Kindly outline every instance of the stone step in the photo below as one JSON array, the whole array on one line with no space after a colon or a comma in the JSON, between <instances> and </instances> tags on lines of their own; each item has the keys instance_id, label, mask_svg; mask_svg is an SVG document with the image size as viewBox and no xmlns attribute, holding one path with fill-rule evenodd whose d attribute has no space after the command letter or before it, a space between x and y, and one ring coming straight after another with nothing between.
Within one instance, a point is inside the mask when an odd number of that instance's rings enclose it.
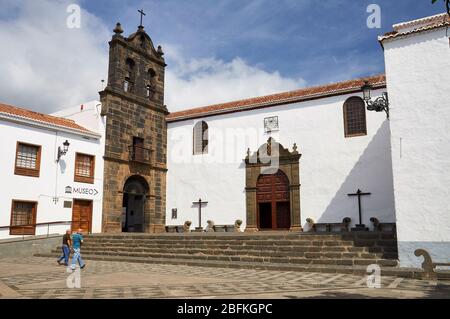
<instances>
[{"instance_id":1,"label":"stone step","mask_svg":"<svg viewBox=\"0 0 450 319\"><path fill-rule=\"evenodd\" d=\"M331 273L338 273L360 275L367 275L367 267L358 265L350 266L343 265L315 264L306 265L302 264L268 263L255 262L237 261L226 263L222 261L212 260L184 259L176 258L157 258L135 257L96 255L85 255L82 257L86 260L112 261L119 262L139 263L158 264L185 265L224 268L258 269L267 270L290 271L304 272ZM415 278L420 279L423 272L421 269L413 269L399 268L390 266L388 267L381 267L381 275L386 276L391 276L407 278ZM39 254L38 257L56 257L51 254Z\"/></svg>"},{"instance_id":2,"label":"stone step","mask_svg":"<svg viewBox=\"0 0 450 319\"><path fill-rule=\"evenodd\" d=\"M215 249L220 250L229 249L242 251L249 250L280 251L295 251L304 252L308 251L313 252L356 252L379 253L397 253L397 246L376 246L368 247L362 246L358 247L350 246L317 246L313 245L305 246L284 246L282 245L278 246L274 245L268 246L254 245L236 245L232 244L226 245L208 245L200 243L184 244L180 243L176 244L166 244L144 243L93 243L89 241L83 245L84 248L95 247L100 247L107 249L110 247L114 247L126 249L131 248L161 248L170 250L171 249Z\"/></svg>"},{"instance_id":3,"label":"stone step","mask_svg":"<svg viewBox=\"0 0 450 319\"><path fill-rule=\"evenodd\" d=\"M320 247L326 249L344 249L354 247L353 245L337 245L333 246L327 245L314 245L310 244L306 245L290 245L284 244L278 245L274 244L268 245L255 245L252 243L239 244L237 243L230 243L210 244L198 242L199 243L159 243L137 242L124 243L122 242L96 243L97 242L86 241L83 246L107 247L111 246L122 247L166 247L164 248L177 247L182 248L209 247L213 248L216 247L219 249L226 247L232 247L236 249L285 249L304 249L315 248ZM363 245L359 247L364 248Z\"/></svg>"},{"instance_id":4,"label":"stone step","mask_svg":"<svg viewBox=\"0 0 450 319\"><path fill-rule=\"evenodd\" d=\"M119 252L109 251L83 251L82 256L108 256L142 258L171 259L185 259L208 260L213 260L227 262L236 262L236 261L265 263L308 264L346 265L350 266L355 265L363 265L378 264L384 266L394 267L398 265L396 260L377 259L375 258L366 259L358 258L320 258L319 256L313 257L296 257L289 256L275 257L240 255L231 256L223 255L210 255L198 253L194 255L190 254L153 253L143 252L135 252L123 251ZM57 256L57 253L52 256Z\"/></svg>"},{"instance_id":5,"label":"stone step","mask_svg":"<svg viewBox=\"0 0 450 319\"><path fill-rule=\"evenodd\" d=\"M270 246L272 247L252 246L244 246L224 245L218 246L196 245L183 246L179 245L116 245L118 244L110 245L97 245L87 244L83 245L83 249L98 248L104 249L125 250L131 249L166 250L194 250L198 249L203 250L226 251L229 250L241 253L247 251L277 252L288 253L293 251L298 252L323 252L338 253L342 252L361 253L370 253L369 248L359 247L323 247L319 246L301 247L286 246L280 247Z\"/></svg>"},{"instance_id":6,"label":"stone step","mask_svg":"<svg viewBox=\"0 0 450 319\"><path fill-rule=\"evenodd\" d=\"M243 256L276 257L293 257L316 258L348 258L381 259L384 254L352 253L340 253L306 252L278 252L258 251L248 250L244 252L239 251L227 250L192 249L190 250L180 249L176 250L152 249L139 248L133 249L120 249L112 248L108 249L90 248L83 248L83 253L93 254L106 252L112 255L122 253L142 253L155 254L184 255L182 254L195 255L200 254L212 256L218 255L231 256ZM60 252L60 250L55 250L54 253Z\"/></svg>"},{"instance_id":7,"label":"stone step","mask_svg":"<svg viewBox=\"0 0 450 319\"><path fill-rule=\"evenodd\" d=\"M260 250L246 249L245 251L232 249L231 247L224 249L216 249L195 247L187 249L183 248L173 247L169 249L158 247L132 247L110 246L103 247L93 246L83 246L83 252L103 252L105 251L113 253L120 252L136 252L159 253L182 254L194 254L201 253L211 255L244 255L274 257L293 256L311 258L353 258L376 259L380 258L385 259L398 259L397 253L393 252L389 253L371 253L365 250L353 251L333 251L321 250L313 251L285 250ZM55 251L56 252L61 251L61 247Z\"/></svg>"},{"instance_id":8,"label":"stone step","mask_svg":"<svg viewBox=\"0 0 450 319\"><path fill-rule=\"evenodd\" d=\"M204 241L198 241L192 240L188 241L182 240L168 240L164 241L146 240L97 240L87 239L85 244L100 245L122 245L126 246L137 245L162 245L169 246L173 245L184 246L201 246L199 245L208 246L230 246L230 245L247 247L248 246L274 247L290 246L301 247L316 246L337 247L341 246L370 247L397 247L397 242L392 240L374 241L358 241L354 242L350 241L255 241L232 241L226 240Z\"/></svg>"},{"instance_id":9,"label":"stone step","mask_svg":"<svg viewBox=\"0 0 450 319\"><path fill-rule=\"evenodd\" d=\"M306 240L302 239L296 240L239 240L224 239L204 240L195 239L182 240L171 238L165 239L158 239L158 240L149 238L141 239L101 239L87 238L86 241L98 243L144 243L167 244L183 243L184 244L194 243L215 244L240 244L242 245L246 244L267 246L270 245L326 245L334 246L341 245L352 245L355 243L352 241L336 240Z\"/></svg>"},{"instance_id":10,"label":"stone step","mask_svg":"<svg viewBox=\"0 0 450 319\"><path fill-rule=\"evenodd\" d=\"M289 240L293 239L320 240L347 240L368 239L372 240L381 239L387 239L396 240L396 234L389 232L352 232L346 233L307 233L278 232L274 233L266 232L260 232L258 233L190 233L180 234L176 233L154 234L140 234L136 233L122 234L95 234L87 236L87 238L100 239L153 239L166 240L170 238L181 240L199 239L206 240L214 240L218 238L220 239L251 240L255 239L260 240Z\"/></svg>"},{"instance_id":11,"label":"stone step","mask_svg":"<svg viewBox=\"0 0 450 319\"><path fill-rule=\"evenodd\" d=\"M144 251L140 250L134 251L129 250L124 252L111 250L106 251L102 250L87 250L83 249L83 254L88 254L92 255L101 254L105 254L113 256L116 255L123 255L128 256L133 255L146 254L150 257L156 255L167 256L171 258L182 255L188 255L194 258L200 255L209 256L212 258L215 256L225 256L229 257L224 259L228 260L232 257L239 257L243 256L247 257L276 258L284 258L287 263L291 258L319 259L326 260L330 259L335 260L343 259L362 260L394 260L397 264L398 256L396 253L374 254L359 254L345 253L337 255L330 253L317 254L307 253L295 253L288 254L268 253L266 254L258 252L254 253L251 251L239 254L229 251L225 251L220 253L216 252L199 252L183 251L179 252L173 251L168 252L154 251ZM56 256L61 254L60 250L53 250L52 253ZM342 262L347 264L349 262Z\"/></svg>"},{"instance_id":12,"label":"stone step","mask_svg":"<svg viewBox=\"0 0 450 319\"><path fill-rule=\"evenodd\" d=\"M252 240L296 240L300 239L307 240L342 240L342 235L327 235L301 234L289 233L285 235L268 235L264 233L253 234L241 233L189 233L187 234L164 234L160 235L144 234L96 234L85 236L85 238L94 239L118 239L125 240L129 239L136 240L143 240L147 239L154 240L171 240L169 239L178 240L243 240L247 241Z\"/></svg>"}]
</instances>

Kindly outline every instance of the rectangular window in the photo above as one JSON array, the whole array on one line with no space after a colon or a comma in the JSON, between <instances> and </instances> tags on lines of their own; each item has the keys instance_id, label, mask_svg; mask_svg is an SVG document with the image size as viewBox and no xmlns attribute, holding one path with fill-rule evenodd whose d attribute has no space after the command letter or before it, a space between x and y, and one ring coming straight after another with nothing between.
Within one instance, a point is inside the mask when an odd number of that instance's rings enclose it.
<instances>
[{"instance_id":1,"label":"rectangular window","mask_svg":"<svg viewBox=\"0 0 450 319\"><path fill-rule=\"evenodd\" d=\"M10 235L35 235L35 230L37 203L35 202L19 201L13 200L12 205L11 216L10 231Z\"/></svg>"},{"instance_id":2,"label":"rectangular window","mask_svg":"<svg viewBox=\"0 0 450 319\"><path fill-rule=\"evenodd\" d=\"M86 183L94 184L95 156L88 155L84 154L76 153L75 166L75 182Z\"/></svg>"},{"instance_id":3,"label":"rectangular window","mask_svg":"<svg viewBox=\"0 0 450 319\"><path fill-rule=\"evenodd\" d=\"M137 137L133 137L133 160L141 162L144 162L145 158L144 153L144 139Z\"/></svg>"},{"instance_id":4,"label":"rectangular window","mask_svg":"<svg viewBox=\"0 0 450 319\"><path fill-rule=\"evenodd\" d=\"M18 142L16 150L15 173L17 175L21 175L35 177L39 177L40 173L41 146L34 145Z\"/></svg>"}]
</instances>

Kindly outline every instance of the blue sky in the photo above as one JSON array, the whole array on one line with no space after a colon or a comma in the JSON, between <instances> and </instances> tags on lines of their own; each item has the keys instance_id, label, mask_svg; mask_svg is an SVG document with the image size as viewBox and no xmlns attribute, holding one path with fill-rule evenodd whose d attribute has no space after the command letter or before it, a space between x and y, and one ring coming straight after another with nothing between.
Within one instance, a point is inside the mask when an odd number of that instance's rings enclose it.
<instances>
[{"instance_id":1,"label":"blue sky","mask_svg":"<svg viewBox=\"0 0 450 319\"><path fill-rule=\"evenodd\" d=\"M8 41L13 49L0 53L1 61L17 61L12 65L0 65L0 83L8 83L0 86L0 101L47 112L98 97L100 79L106 77L107 45L116 22L121 21L126 34L134 32L139 22L138 9L143 8L147 13L143 23L155 44L162 44L165 50L168 69L166 100L170 109L174 110L265 94L370 75L384 72L383 52L376 36L392 30L392 24L444 12L444 2L432 5L430 0L208 0L81 0L77 1L55 0L0 0L0 29L0 41ZM72 2L79 3L83 9L83 29L78 31L63 31L62 22L66 16L65 7ZM372 2L381 6L382 29L368 29L366 7ZM24 95L25 83L31 77L36 82L55 85L59 90L46 90L48 85ZM15 71L13 84L5 77ZM50 64L59 71L50 72ZM39 56L38 64L33 56Z\"/></svg>"},{"instance_id":2,"label":"blue sky","mask_svg":"<svg viewBox=\"0 0 450 319\"><path fill-rule=\"evenodd\" d=\"M431 0L324 0L194 0L188 1L172 0L130 1L114 0L84 0L83 6L100 17L109 25L113 26L116 21L121 21L127 31L133 31L139 23L138 8L143 8L149 13L145 18L145 25L156 42L178 44L187 56L200 58L213 56L228 61L238 56L253 65L258 65L269 71L278 71L284 76L304 78L310 84L321 83L328 80L345 79L347 75L356 76L384 72L383 51L376 40L378 35L390 31L393 24L443 12L443 4L431 5ZM369 15L366 11L367 6L372 3L380 5L382 12L382 29L369 29L366 25L366 20Z\"/></svg>"}]
</instances>

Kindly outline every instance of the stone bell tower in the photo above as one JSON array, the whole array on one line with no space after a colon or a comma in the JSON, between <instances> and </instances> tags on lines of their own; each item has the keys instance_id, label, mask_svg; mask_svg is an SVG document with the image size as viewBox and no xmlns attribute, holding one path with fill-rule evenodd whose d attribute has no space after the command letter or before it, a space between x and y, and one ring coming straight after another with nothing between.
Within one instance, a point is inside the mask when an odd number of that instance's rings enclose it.
<instances>
[{"instance_id":1,"label":"stone bell tower","mask_svg":"<svg viewBox=\"0 0 450 319\"><path fill-rule=\"evenodd\" d=\"M106 115L106 127L104 165L103 232L111 233L126 232L139 232L152 233L164 231L165 220L166 182L167 127L165 118L168 112L164 102L164 79L166 66L161 46L156 49L141 23L137 31L128 37L124 37L121 25L117 23L110 43L108 80L106 88L100 94L102 106L102 115Z\"/></svg>"}]
</instances>

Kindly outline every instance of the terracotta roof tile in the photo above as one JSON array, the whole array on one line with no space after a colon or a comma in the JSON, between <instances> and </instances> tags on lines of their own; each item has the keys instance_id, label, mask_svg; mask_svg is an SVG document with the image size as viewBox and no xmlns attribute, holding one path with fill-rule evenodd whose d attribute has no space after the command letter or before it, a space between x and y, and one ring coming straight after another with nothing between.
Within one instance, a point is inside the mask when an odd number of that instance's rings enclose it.
<instances>
[{"instance_id":1,"label":"terracotta roof tile","mask_svg":"<svg viewBox=\"0 0 450 319\"><path fill-rule=\"evenodd\" d=\"M167 117L168 122L171 122L188 119L242 111L251 109L269 107L282 104L291 103L304 100L313 99L352 92L359 91L365 80L376 87L384 87L386 83L385 75L379 75L370 77L341 82L325 85L301 89L293 91L241 100L180 111L169 114Z\"/></svg>"},{"instance_id":2,"label":"terracotta roof tile","mask_svg":"<svg viewBox=\"0 0 450 319\"><path fill-rule=\"evenodd\" d=\"M67 119L44 114L25 109L14 106L3 104L0 103L0 113L4 113L18 117L47 124L55 125L86 132L91 132L85 128L75 123L75 121Z\"/></svg>"},{"instance_id":3,"label":"terracotta roof tile","mask_svg":"<svg viewBox=\"0 0 450 319\"><path fill-rule=\"evenodd\" d=\"M450 16L446 13L442 14L412 21L394 25L393 27L393 31L386 33L382 36L379 37L379 41L383 41L385 40L399 37L422 32L450 25ZM414 29L409 28L416 26L418 27ZM408 28L410 30L404 30Z\"/></svg>"}]
</instances>

